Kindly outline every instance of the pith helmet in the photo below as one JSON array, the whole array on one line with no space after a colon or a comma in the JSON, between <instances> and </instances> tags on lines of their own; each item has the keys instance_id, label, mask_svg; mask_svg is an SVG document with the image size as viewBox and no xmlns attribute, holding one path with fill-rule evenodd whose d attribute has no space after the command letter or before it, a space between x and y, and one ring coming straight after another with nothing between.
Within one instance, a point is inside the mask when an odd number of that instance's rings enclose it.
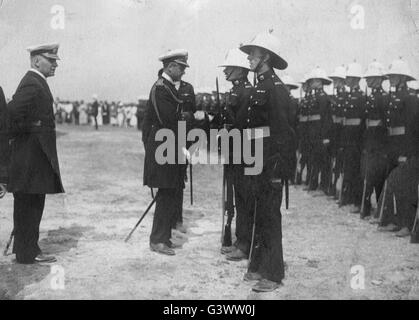
<instances>
[{"instance_id":1,"label":"pith helmet","mask_svg":"<svg viewBox=\"0 0 419 320\"><path fill-rule=\"evenodd\" d=\"M336 68L333 73L329 76L329 78L334 79L346 79L346 67L343 65L337 67Z\"/></svg>"},{"instance_id":2,"label":"pith helmet","mask_svg":"<svg viewBox=\"0 0 419 320\"><path fill-rule=\"evenodd\" d=\"M316 67L310 74L307 79L308 80L317 79L322 80L322 81L324 85L328 85L332 83L332 81L328 78L326 73L325 70L319 67Z\"/></svg>"},{"instance_id":3,"label":"pith helmet","mask_svg":"<svg viewBox=\"0 0 419 320\"><path fill-rule=\"evenodd\" d=\"M249 66L249 62L245 53L238 48L234 48L234 49L229 50L222 65L218 66L221 67L238 67L250 70Z\"/></svg>"},{"instance_id":4,"label":"pith helmet","mask_svg":"<svg viewBox=\"0 0 419 320\"><path fill-rule=\"evenodd\" d=\"M347 68L346 75L346 77L349 77L362 78L363 76L362 66L354 60L354 62L350 63Z\"/></svg>"},{"instance_id":5,"label":"pith helmet","mask_svg":"<svg viewBox=\"0 0 419 320\"><path fill-rule=\"evenodd\" d=\"M291 89L294 90L294 89L298 89L299 85L296 83L292 77L288 75L283 75L285 76L281 77L282 82Z\"/></svg>"},{"instance_id":6,"label":"pith helmet","mask_svg":"<svg viewBox=\"0 0 419 320\"><path fill-rule=\"evenodd\" d=\"M373 62L369 64L368 68L365 75L364 76L365 78L372 77L385 77L385 72L384 67L381 63L376 60L373 61Z\"/></svg>"},{"instance_id":7,"label":"pith helmet","mask_svg":"<svg viewBox=\"0 0 419 320\"><path fill-rule=\"evenodd\" d=\"M403 75L407 77L407 81L417 80L412 76L408 63L401 58L398 59L393 61L391 65L390 66L389 71L386 75Z\"/></svg>"},{"instance_id":8,"label":"pith helmet","mask_svg":"<svg viewBox=\"0 0 419 320\"><path fill-rule=\"evenodd\" d=\"M284 70L288 67L288 63L280 56L280 46L279 39L272 35L272 29L267 33L261 33L256 36L251 42L240 47L240 50L246 53L246 54L250 54L251 50L256 47L258 47L267 50L271 55L272 67L280 70Z\"/></svg>"}]
</instances>

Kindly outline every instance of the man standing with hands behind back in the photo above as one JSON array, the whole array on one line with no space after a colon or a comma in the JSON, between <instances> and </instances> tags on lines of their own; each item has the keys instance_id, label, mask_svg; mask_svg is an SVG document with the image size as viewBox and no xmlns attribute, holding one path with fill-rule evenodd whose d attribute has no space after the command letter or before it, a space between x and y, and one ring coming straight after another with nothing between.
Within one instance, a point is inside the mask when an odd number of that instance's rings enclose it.
<instances>
[{"instance_id":1,"label":"man standing with hands behind back","mask_svg":"<svg viewBox=\"0 0 419 320\"><path fill-rule=\"evenodd\" d=\"M56 146L56 136L53 107L53 98L47 82L47 78L54 76L59 58L57 54L59 46L57 43L29 47L31 67L21 81L11 101L8 105L8 110L11 127L11 136L12 140L8 190L14 194L14 234L15 238L13 251L16 255L17 263L29 264L40 262L55 262L56 258L43 255L38 245L39 235L39 228L44 208L46 194L55 194L64 192L61 179Z\"/></svg>"}]
</instances>

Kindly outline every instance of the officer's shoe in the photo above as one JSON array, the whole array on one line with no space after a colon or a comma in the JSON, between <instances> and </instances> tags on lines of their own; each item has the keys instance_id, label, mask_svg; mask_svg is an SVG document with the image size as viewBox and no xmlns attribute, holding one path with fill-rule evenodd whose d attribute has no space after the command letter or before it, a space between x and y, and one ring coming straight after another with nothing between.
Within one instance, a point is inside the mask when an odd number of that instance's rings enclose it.
<instances>
[{"instance_id":1,"label":"officer's shoe","mask_svg":"<svg viewBox=\"0 0 419 320\"><path fill-rule=\"evenodd\" d=\"M280 287L282 283L280 283L272 281L265 279L261 279L257 284L253 286L252 290L255 292L262 292L260 293L272 292L276 290Z\"/></svg>"},{"instance_id":2,"label":"officer's shoe","mask_svg":"<svg viewBox=\"0 0 419 320\"><path fill-rule=\"evenodd\" d=\"M243 280L246 282L259 281L263 279L263 278L259 273L247 272L244 276Z\"/></svg>"},{"instance_id":3,"label":"officer's shoe","mask_svg":"<svg viewBox=\"0 0 419 320\"><path fill-rule=\"evenodd\" d=\"M361 211L359 206L355 206L354 208L350 210L350 213L353 214L360 214Z\"/></svg>"},{"instance_id":4,"label":"officer's shoe","mask_svg":"<svg viewBox=\"0 0 419 320\"><path fill-rule=\"evenodd\" d=\"M181 233L187 234L185 233L187 233L187 230L182 223L177 223L175 229Z\"/></svg>"},{"instance_id":5,"label":"officer's shoe","mask_svg":"<svg viewBox=\"0 0 419 320\"><path fill-rule=\"evenodd\" d=\"M378 231L383 232L395 232L400 230L400 228L394 224L392 223L386 226L384 226L378 227Z\"/></svg>"},{"instance_id":6,"label":"officer's shoe","mask_svg":"<svg viewBox=\"0 0 419 320\"><path fill-rule=\"evenodd\" d=\"M410 236L411 234L408 228L406 227L403 228L395 234L396 237L400 237L401 238Z\"/></svg>"},{"instance_id":7,"label":"officer's shoe","mask_svg":"<svg viewBox=\"0 0 419 320\"><path fill-rule=\"evenodd\" d=\"M227 246L229 247L223 246L221 249L221 254L228 254L236 250L236 247L234 246Z\"/></svg>"},{"instance_id":8,"label":"officer's shoe","mask_svg":"<svg viewBox=\"0 0 419 320\"><path fill-rule=\"evenodd\" d=\"M170 242L168 245L169 248L174 249L181 249L183 246L181 244Z\"/></svg>"},{"instance_id":9,"label":"officer's shoe","mask_svg":"<svg viewBox=\"0 0 419 320\"><path fill-rule=\"evenodd\" d=\"M241 261L247 259L248 257L244 252L237 248L233 252L226 254L226 256L227 260L232 261Z\"/></svg>"},{"instance_id":10,"label":"officer's shoe","mask_svg":"<svg viewBox=\"0 0 419 320\"><path fill-rule=\"evenodd\" d=\"M53 256L49 256L41 254L39 254L34 260L35 263L52 263L57 262L57 259Z\"/></svg>"},{"instance_id":11,"label":"officer's shoe","mask_svg":"<svg viewBox=\"0 0 419 320\"><path fill-rule=\"evenodd\" d=\"M174 256L175 255L175 251L167 246L167 245L162 243L156 244L150 243L150 247L151 251L161 254L170 256Z\"/></svg>"}]
</instances>

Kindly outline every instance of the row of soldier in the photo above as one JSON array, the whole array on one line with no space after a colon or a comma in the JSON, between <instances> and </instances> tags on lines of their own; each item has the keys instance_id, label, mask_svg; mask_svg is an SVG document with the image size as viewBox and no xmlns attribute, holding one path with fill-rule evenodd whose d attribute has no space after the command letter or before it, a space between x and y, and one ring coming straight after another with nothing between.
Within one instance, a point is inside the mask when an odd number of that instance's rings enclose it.
<instances>
[{"instance_id":1,"label":"row of soldier","mask_svg":"<svg viewBox=\"0 0 419 320\"><path fill-rule=\"evenodd\" d=\"M372 61L365 74L360 64L354 62L345 67L340 65L330 76L321 68L315 69L301 81L301 89L304 95L297 103L298 107L296 122L299 145L298 165L296 170L295 181L297 185L305 183L306 190L336 198L340 206L353 205L351 213L359 214L362 219L370 220L371 224L379 224L380 231L394 231L398 237L406 237L410 235L415 223L418 194L417 189L419 181L418 160L417 156L419 147L416 131L418 124L419 102L416 90L408 88L408 82L415 80L410 71L408 64L400 58L392 63L388 71L380 62ZM331 84L334 88L334 93L331 97L325 93L324 87ZM298 85L290 81L285 81L291 90L297 89ZM390 84L390 89L387 93L383 88L383 83L387 79ZM362 77L366 82L365 92L361 90L360 84ZM373 201L377 204L376 210L372 210Z\"/></svg>"}]
</instances>

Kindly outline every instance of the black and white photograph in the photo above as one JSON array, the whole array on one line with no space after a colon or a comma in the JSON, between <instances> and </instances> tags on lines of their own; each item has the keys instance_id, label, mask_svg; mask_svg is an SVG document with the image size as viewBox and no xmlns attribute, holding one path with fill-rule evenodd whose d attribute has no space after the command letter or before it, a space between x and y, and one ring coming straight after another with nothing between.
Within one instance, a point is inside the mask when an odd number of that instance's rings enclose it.
<instances>
[{"instance_id":1,"label":"black and white photograph","mask_svg":"<svg viewBox=\"0 0 419 320\"><path fill-rule=\"evenodd\" d=\"M160 319L197 318L201 316L258 317L257 301L302 300L419 300L419 0L0 0L0 300L110 300L163 301L156 311ZM193 301L214 301L202 307L194 306Z\"/></svg>"}]
</instances>

